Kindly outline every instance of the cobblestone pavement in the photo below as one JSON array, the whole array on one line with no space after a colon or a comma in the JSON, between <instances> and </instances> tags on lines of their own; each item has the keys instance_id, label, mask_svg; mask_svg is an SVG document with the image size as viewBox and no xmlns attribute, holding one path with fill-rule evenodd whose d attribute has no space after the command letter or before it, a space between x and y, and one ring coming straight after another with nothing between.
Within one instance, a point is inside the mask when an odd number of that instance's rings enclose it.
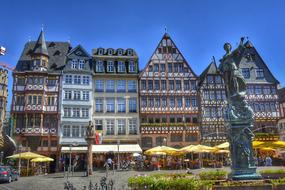
<instances>
[{"instance_id":1,"label":"cobblestone pavement","mask_svg":"<svg viewBox=\"0 0 285 190\"><path fill-rule=\"evenodd\" d=\"M64 173L56 173L54 174L50 174L46 176L22 177L17 181L13 182L9 184L5 183L0 183L0 190L64 190L64 183L67 179L67 176L64 176ZM112 171L108 172L108 178L114 180L114 184L115 190L124 190L128 189L127 186L127 181L129 177L137 175L141 175L145 174L147 175L157 173L184 173L186 170L162 170L160 171L124 171L114 172ZM74 175L69 177L69 181L71 181L75 186L77 190L82 190L84 186L88 186L90 179L94 183L99 183L101 177L106 176L106 171L95 171L93 175L89 177L84 177L84 172L78 172L74 173ZM197 174L203 171L216 170L214 169L207 168L205 169L200 169L192 170L193 174ZM259 167L258 170L271 169L285 169L285 167ZM231 170L228 167L223 169L229 171Z\"/></svg>"}]
</instances>

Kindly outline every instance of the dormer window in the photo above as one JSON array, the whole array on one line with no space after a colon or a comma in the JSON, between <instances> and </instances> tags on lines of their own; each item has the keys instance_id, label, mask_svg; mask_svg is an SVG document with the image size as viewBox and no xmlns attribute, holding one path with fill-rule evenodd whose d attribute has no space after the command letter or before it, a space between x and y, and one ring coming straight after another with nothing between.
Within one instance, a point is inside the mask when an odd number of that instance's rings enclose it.
<instances>
[{"instance_id":1,"label":"dormer window","mask_svg":"<svg viewBox=\"0 0 285 190\"><path fill-rule=\"evenodd\" d=\"M41 60L40 59L36 59L35 62L35 67L40 67L41 65Z\"/></svg>"},{"instance_id":2,"label":"dormer window","mask_svg":"<svg viewBox=\"0 0 285 190\"><path fill-rule=\"evenodd\" d=\"M97 61L96 64L96 72L104 72L104 66L102 61Z\"/></svg>"},{"instance_id":3,"label":"dormer window","mask_svg":"<svg viewBox=\"0 0 285 190\"><path fill-rule=\"evenodd\" d=\"M136 67L134 61L130 61L129 66L129 72L135 72L136 71Z\"/></svg>"},{"instance_id":4,"label":"dormer window","mask_svg":"<svg viewBox=\"0 0 285 190\"><path fill-rule=\"evenodd\" d=\"M114 72L114 63L112 61L108 61L107 64L107 72Z\"/></svg>"},{"instance_id":5,"label":"dormer window","mask_svg":"<svg viewBox=\"0 0 285 190\"><path fill-rule=\"evenodd\" d=\"M125 72L125 63L122 61L118 61L118 72Z\"/></svg>"},{"instance_id":6,"label":"dormer window","mask_svg":"<svg viewBox=\"0 0 285 190\"><path fill-rule=\"evenodd\" d=\"M118 51L118 55L122 55L123 53L122 49L119 49Z\"/></svg>"},{"instance_id":7,"label":"dormer window","mask_svg":"<svg viewBox=\"0 0 285 190\"><path fill-rule=\"evenodd\" d=\"M85 61L83 60L79 60L79 69L84 69L85 65Z\"/></svg>"},{"instance_id":8,"label":"dormer window","mask_svg":"<svg viewBox=\"0 0 285 190\"><path fill-rule=\"evenodd\" d=\"M108 51L108 55L112 55L113 53L112 49L109 49Z\"/></svg>"},{"instance_id":9,"label":"dormer window","mask_svg":"<svg viewBox=\"0 0 285 190\"><path fill-rule=\"evenodd\" d=\"M71 67L72 69L76 69L77 67L78 61L75 59L73 59L71 63Z\"/></svg>"},{"instance_id":10,"label":"dormer window","mask_svg":"<svg viewBox=\"0 0 285 190\"><path fill-rule=\"evenodd\" d=\"M128 51L127 49L127 54L128 56L132 56L133 52L130 48Z\"/></svg>"},{"instance_id":11,"label":"dormer window","mask_svg":"<svg viewBox=\"0 0 285 190\"><path fill-rule=\"evenodd\" d=\"M103 49L99 49L98 51L98 55L103 55Z\"/></svg>"}]
</instances>

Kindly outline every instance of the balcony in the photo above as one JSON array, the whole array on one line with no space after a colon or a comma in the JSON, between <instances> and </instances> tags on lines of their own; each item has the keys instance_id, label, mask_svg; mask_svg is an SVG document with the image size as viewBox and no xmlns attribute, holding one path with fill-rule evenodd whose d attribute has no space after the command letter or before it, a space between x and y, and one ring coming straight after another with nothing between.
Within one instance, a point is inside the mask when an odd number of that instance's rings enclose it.
<instances>
[{"instance_id":1,"label":"balcony","mask_svg":"<svg viewBox=\"0 0 285 190\"><path fill-rule=\"evenodd\" d=\"M35 128L31 127L26 127L28 128L16 128L15 130L15 134L19 135L32 136L36 136L51 135L55 135L56 137L57 133L57 129L55 128L47 128L33 127Z\"/></svg>"},{"instance_id":2,"label":"balcony","mask_svg":"<svg viewBox=\"0 0 285 190\"><path fill-rule=\"evenodd\" d=\"M37 85L27 84L25 87L25 91L39 91L44 90L44 85Z\"/></svg>"}]
</instances>

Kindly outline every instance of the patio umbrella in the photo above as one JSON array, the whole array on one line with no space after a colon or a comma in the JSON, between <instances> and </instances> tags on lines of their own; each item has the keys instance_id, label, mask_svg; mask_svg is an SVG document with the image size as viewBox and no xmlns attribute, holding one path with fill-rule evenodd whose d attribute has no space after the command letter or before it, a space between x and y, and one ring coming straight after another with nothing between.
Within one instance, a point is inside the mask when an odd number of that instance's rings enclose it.
<instances>
[{"instance_id":1,"label":"patio umbrella","mask_svg":"<svg viewBox=\"0 0 285 190\"><path fill-rule=\"evenodd\" d=\"M215 148L222 149L228 149L229 147L229 142L225 142L219 145L215 146Z\"/></svg>"},{"instance_id":2,"label":"patio umbrella","mask_svg":"<svg viewBox=\"0 0 285 190\"><path fill-rule=\"evenodd\" d=\"M15 154L11 156L6 157L9 158L13 158L26 159L28 161L27 164L27 174L28 176L29 164L29 160L32 159L37 158L41 158L45 157L45 156L31 152L22 152L24 153Z\"/></svg>"},{"instance_id":3,"label":"patio umbrella","mask_svg":"<svg viewBox=\"0 0 285 190\"><path fill-rule=\"evenodd\" d=\"M155 156L165 156L167 154L164 152L153 152L148 155Z\"/></svg>"},{"instance_id":4,"label":"patio umbrella","mask_svg":"<svg viewBox=\"0 0 285 190\"><path fill-rule=\"evenodd\" d=\"M252 141L252 146L255 148L265 143L266 142L260 141Z\"/></svg>"},{"instance_id":5,"label":"patio umbrella","mask_svg":"<svg viewBox=\"0 0 285 190\"><path fill-rule=\"evenodd\" d=\"M228 150L214 150L213 153L217 154L221 153L219 154L226 153L230 153L230 151Z\"/></svg>"},{"instance_id":6,"label":"patio umbrella","mask_svg":"<svg viewBox=\"0 0 285 190\"><path fill-rule=\"evenodd\" d=\"M176 153L178 150L177 149L165 146L158 146L153 148L152 148L144 152L144 154L149 155L155 154L156 152L160 152L170 155Z\"/></svg>"},{"instance_id":7,"label":"patio umbrella","mask_svg":"<svg viewBox=\"0 0 285 190\"><path fill-rule=\"evenodd\" d=\"M35 158L30 161L33 162L51 162L55 160L52 158L46 157L42 157L44 158Z\"/></svg>"}]
</instances>

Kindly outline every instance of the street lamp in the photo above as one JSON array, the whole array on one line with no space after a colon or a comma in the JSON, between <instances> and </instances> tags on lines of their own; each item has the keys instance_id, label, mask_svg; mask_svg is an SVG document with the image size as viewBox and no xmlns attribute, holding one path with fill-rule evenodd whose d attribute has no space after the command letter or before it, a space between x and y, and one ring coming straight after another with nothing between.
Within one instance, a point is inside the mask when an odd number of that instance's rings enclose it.
<instances>
[{"instance_id":1,"label":"street lamp","mask_svg":"<svg viewBox=\"0 0 285 190\"><path fill-rule=\"evenodd\" d=\"M119 151L120 141L118 138L117 143L118 152L117 155L117 162L118 162L117 166L117 170L121 169L120 168L120 161L119 157L120 159L119 155Z\"/></svg>"}]
</instances>

